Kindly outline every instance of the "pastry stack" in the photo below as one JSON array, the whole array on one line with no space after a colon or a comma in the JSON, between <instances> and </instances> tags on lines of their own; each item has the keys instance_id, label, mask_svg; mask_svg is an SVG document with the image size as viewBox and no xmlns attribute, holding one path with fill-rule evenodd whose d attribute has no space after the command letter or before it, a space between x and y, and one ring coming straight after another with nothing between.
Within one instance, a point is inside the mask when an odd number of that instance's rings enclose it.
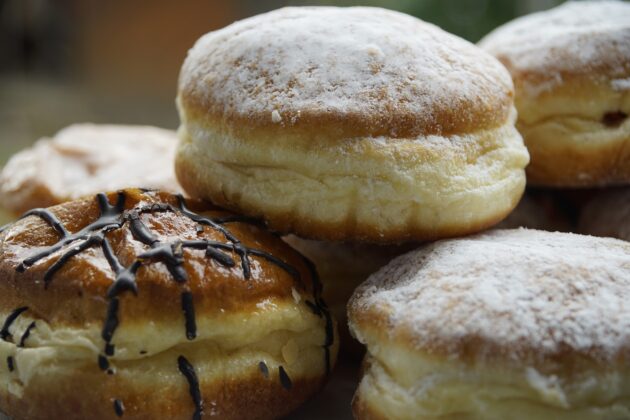
<instances>
[{"instance_id":1,"label":"pastry stack","mask_svg":"<svg viewBox=\"0 0 630 420\"><path fill-rule=\"evenodd\" d=\"M338 361L354 370L353 360L364 359L352 409L358 419L618 419L630 417L630 243L616 239L530 229L492 229L514 211L528 184L561 189L630 185L630 5L614 2L572 3L511 22L474 45L416 18L384 9L316 7L285 8L250 18L203 36L189 52L181 71L176 101L182 123L177 133L160 132L168 147L146 138L131 151L112 157L121 169L110 175L102 157L109 156L112 127L73 127L13 159L0 176L2 202L27 214L0 232L0 311L4 320L0 345L0 410L15 418L277 418L289 414L324 387ZM593 192L584 225L603 219L595 205L620 199L630 213L629 201L608 190L606 201ZM623 217L610 215L597 233L615 236L610 229L623 229ZM90 149L70 138L82 130L94 140ZM150 169L139 158L152 154L167 159ZM56 151L44 165L34 164L45 147ZM118 127L120 138L148 128ZM526 201L518 212L536 209L541 200Z\"/></svg>"}]
</instances>

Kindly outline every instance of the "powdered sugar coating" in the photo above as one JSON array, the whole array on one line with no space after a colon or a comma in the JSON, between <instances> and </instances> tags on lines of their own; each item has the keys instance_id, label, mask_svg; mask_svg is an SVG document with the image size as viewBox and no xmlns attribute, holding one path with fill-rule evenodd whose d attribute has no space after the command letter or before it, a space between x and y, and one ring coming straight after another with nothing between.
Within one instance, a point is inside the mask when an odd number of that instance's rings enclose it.
<instances>
[{"instance_id":1,"label":"powdered sugar coating","mask_svg":"<svg viewBox=\"0 0 630 420\"><path fill-rule=\"evenodd\" d=\"M180 97L185 108L191 103L201 103L204 110L221 118L247 118L248 123L279 124L285 127L315 118L366 125L370 134L396 137L431 133L456 132L463 126L494 127L506 121L512 104L512 81L498 61L475 46L432 25L401 13L375 8L298 7L281 9L241 21L202 37L189 52L180 76Z\"/></svg>"},{"instance_id":2,"label":"powdered sugar coating","mask_svg":"<svg viewBox=\"0 0 630 420\"><path fill-rule=\"evenodd\" d=\"M381 329L392 337L404 336L420 350L440 349L453 356L474 350L476 358L498 357L508 360L537 359L563 355L581 355L600 360L609 360L619 355L628 355L630 346L630 243L613 239L523 229L513 230L497 230L466 238L442 241L401 256L373 275L355 293L349 305L350 325L360 340L365 323L356 323L360 317L369 320L378 319L382 321Z\"/></svg>"},{"instance_id":3,"label":"powdered sugar coating","mask_svg":"<svg viewBox=\"0 0 630 420\"><path fill-rule=\"evenodd\" d=\"M619 1L582 1L569 2L550 10L529 15L512 21L496 29L480 41L479 45L500 59L511 72L517 82L522 77L528 79L524 86L524 93L534 97L562 85L565 79L574 75L588 77L598 82L610 83L613 90L625 89L627 79L630 75L630 4Z\"/></svg>"},{"instance_id":4,"label":"powdered sugar coating","mask_svg":"<svg viewBox=\"0 0 630 420\"><path fill-rule=\"evenodd\" d=\"M14 155L0 173L0 203L14 212L22 212L34 207L45 207L104 191L113 191L129 187L144 187L176 192L181 190L175 177L173 165L177 139L176 133L170 130L147 126L75 124L60 131L52 138L41 139L32 147Z\"/></svg>"}]
</instances>

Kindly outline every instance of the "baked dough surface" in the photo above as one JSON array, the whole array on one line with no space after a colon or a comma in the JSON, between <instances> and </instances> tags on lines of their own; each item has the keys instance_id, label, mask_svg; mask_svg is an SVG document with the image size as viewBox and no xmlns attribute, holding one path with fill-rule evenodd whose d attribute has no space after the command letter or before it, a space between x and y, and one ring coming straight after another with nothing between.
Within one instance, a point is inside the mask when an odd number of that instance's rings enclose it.
<instances>
[{"instance_id":1,"label":"baked dough surface","mask_svg":"<svg viewBox=\"0 0 630 420\"><path fill-rule=\"evenodd\" d=\"M630 413L630 305L630 243L614 239L521 229L517 230L497 230L461 239L440 241L399 257L373 275L357 289L349 305L350 330L368 349L365 372L355 399L355 413L361 418L369 418L566 419L626 418Z\"/></svg>"}]
</instances>

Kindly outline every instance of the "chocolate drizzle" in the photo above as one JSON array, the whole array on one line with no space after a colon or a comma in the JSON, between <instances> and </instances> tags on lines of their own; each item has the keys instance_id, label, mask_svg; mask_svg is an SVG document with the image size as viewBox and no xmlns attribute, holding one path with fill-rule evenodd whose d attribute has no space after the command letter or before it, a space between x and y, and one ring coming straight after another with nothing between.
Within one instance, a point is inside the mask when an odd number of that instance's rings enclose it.
<instances>
[{"instance_id":1,"label":"chocolate drizzle","mask_svg":"<svg viewBox=\"0 0 630 420\"><path fill-rule=\"evenodd\" d=\"M32 216L37 216L41 218L47 222L61 237L68 237L69 233L60 221L56 217L54 214L45 209L32 209L24 214L21 218Z\"/></svg>"},{"instance_id":2,"label":"chocolate drizzle","mask_svg":"<svg viewBox=\"0 0 630 420\"><path fill-rule=\"evenodd\" d=\"M303 257L304 262L310 272L313 286L313 295L315 299L315 302L305 301L314 314L325 320L325 341L323 345L325 360L325 370L328 375L331 370L331 356L330 349L334 343L334 327L333 320L327 305L322 297L323 290L323 286L319 278L315 265L307 258Z\"/></svg>"},{"instance_id":3,"label":"chocolate drizzle","mask_svg":"<svg viewBox=\"0 0 630 420\"><path fill-rule=\"evenodd\" d=\"M22 335L19 343L18 347L24 348L26 339L30 336L31 331L36 325L35 321L32 321L28 326Z\"/></svg>"},{"instance_id":4,"label":"chocolate drizzle","mask_svg":"<svg viewBox=\"0 0 630 420\"><path fill-rule=\"evenodd\" d=\"M110 299L114 299L124 291L130 291L137 295L137 287L135 279L137 272L141 265L141 261L135 261L128 267L123 267L115 255L108 240L104 240L102 249L105 256L116 277L114 281L108 290L107 297Z\"/></svg>"},{"instance_id":5,"label":"chocolate drizzle","mask_svg":"<svg viewBox=\"0 0 630 420\"><path fill-rule=\"evenodd\" d=\"M258 366L260 371L263 375L264 377L268 379L269 377L269 371L268 367L264 361L260 361Z\"/></svg>"},{"instance_id":6,"label":"chocolate drizzle","mask_svg":"<svg viewBox=\"0 0 630 420\"><path fill-rule=\"evenodd\" d=\"M16 309L6 318L4 323L0 331L0 339L7 341L8 338L13 336L12 335L9 330L11 326L20 315L29 308L25 306L26 307L21 307Z\"/></svg>"},{"instance_id":7,"label":"chocolate drizzle","mask_svg":"<svg viewBox=\"0 0 630 420\"><path fill-rule=\"evenodd\" d=\"M99 355L97 361L98 359L98 364L100 369L104 371L107 371L109 368L109 363L108 359L104 356L103 355Z\"/></svg>"},{"instance_id":8,"label":"chocolate drizzle","mask_svg":"<svg viewBox=\"0 0 630 420\"><path fill-rule=\"evenodd\" d=\"M98 245L102 246L107 241L105 236L109 231L121 228L124 223L122 216L124 210L125 198L124 192L119 192L116 204L112 206L108 201L107 196L103 193L98 194L96 198L100 212L99 218L79 231L73 234L69 233L53 213L45 209L36 209L26 213L23 217L36 216L41 218L59 234L60 240L55 244L27 258L15 269L19 272L23 272L41 260L61 250L71 244L80 241L80 243L66 251L48 268L44 275L44 284L46 289L55 275L71 258L92 247Z\"/></svg>"},{"instance_id":9,"label":"chocolate drizzle","mask_svg":"<svg viewBox=\"0 0 630 420\"><path fill-rule=\"evenodd\" d=\"M287 390L291 390L293 385L291 380L289 376L285 370L283 366L280 366L278 371L279 375L279 379L282 386Z\"/></svg>"},{"instance_id":10,"label":"chocolate drizzle","mask_svg":"<svg viewBox=\"0 0 630 420\"><path fill-rule=\"evenodd\" d=\"M119 322L118 318L119 300L118 298L114 298L110 300L104 324L101 335L105 343L105 353L109 356L113 356L114 352L114 347L111 343L112 338L115 331L118 326Z\"/></svg>"},{"instance_id":11,"label":"chocolate drizzle","mask_svg":"<svg viewBox=\"0 0 630 420\"><path fill-rule=\"evenodd\" d=\"M184 292L181 297L182 307L183 313L184 311L185 321L186 335L189 340L195 340L197 333L197 329L193 301L193 295L189 292Z\"/></svg>"},{"instance_id":12,"label":"chocolate drizzle","mask_svg":"<svg viewBox=\"0 0 630 420\"><path fill-rule=\"evenodd\" d=\"M189 391L195 406L195 411L193 415L193 420L197 420L200 419L203 413L203 403L200 390L199 383L196 373L193 366L190 363L184 356L178 356L178 367L180 372L187 380L189 384Z\"/></svg>"},{"instance_id":13,"label":"chocolate drizzle","mask_svg":"<svg viewBox=\"0 0 630 420\"><path fill-rule=\"evenodd\" d=\"M7 366L9 371L12 372L14 371L15 367L14 359L12 356L8 356L7 359Z\"/></svg>"},{"instance_id":14,"label":"chocolate drizzle","mask_svg":"<svg viewBox=\"0 0 630 420\"><path fill-rule=\"evenodd\" d=\"M251 265L249 257L250 249L242 245L240 241L227 229L218 223L206 217L197 214L188 209L185 200L182 195L177 195L179 209L181 213L199 224L208 226L222 233L226 240L230 242L233 251L240 256L243 275L246 280L250 279L251 275ZM271 254L264 253L269 256Z\"/></svg>"},{"instance_id":15,"label":"chocolate drizzle","mask_svg":"<svg viewBox=\"0 0 630 420\"><path fill-rule=\"evenodd\" d=\"M118 417L122 417L124 413L124 406L121 400L117 399L115 399L113 403L113 405L115 413Z\"/></svg>"}]
</instances>

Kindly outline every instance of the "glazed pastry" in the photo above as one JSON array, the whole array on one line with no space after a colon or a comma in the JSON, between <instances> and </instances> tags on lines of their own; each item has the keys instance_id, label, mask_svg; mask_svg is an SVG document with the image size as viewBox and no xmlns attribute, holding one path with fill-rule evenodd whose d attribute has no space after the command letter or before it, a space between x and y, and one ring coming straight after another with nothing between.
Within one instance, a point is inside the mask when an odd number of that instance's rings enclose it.
<instances>
[{"instance_id":1,"label":"glazed pastry","mask_svg":"<svg viewBox=\"0 0 630 420\"><path fill-rule=\"evenodd\" d=\"M3 207L17 215L33 208L48 207L102 191L141 186L179 193L180 189L174 175L173 165L176 143L176 132L154 127L140 126L77 124L63 129L52 138L41 139L32 147L14 155L0 173L0 201Z\"/></svg>"},{"instance_id":2,"label":"glazed pastry","mask_svg":"<svg viewBox=\"0 0 630 420\"><path fill-rule=\"evenodd\" d=\"M3 322L0 334L0 410L13 417L33 419L138 418L198 419L202 417L228 418L277 418L291 411L320 389L335 362L338 345L334 323L320 295L321 289L312 264L277 238L238 216L166 193L137 190L126 190L67 203L47 210L32 210L20 221L3 229L0 239L0 311Z\"/></svg>"},{"instance_id":3,"label":"glazed pastry","mask_svg":"<svg viewBox=\"0 0 630 420\"><path fill-rule=\"evenodd\" d=\"M496 56L510 71L515 83L518 118L517 128L521 132L531 155L531 164L527 167L528 185L539 185L563 187L588 187L630 183L630 55L630 4L618 1L582 1L569 2L553 9L519 18L495 30L479 42L480 46Z\"/></svg>"},{"instance_id":4,"label":"glazed pastry","mask_svg":"<svg viewBox=\"0 0 630 420\"><path fill-rule=\"evenodd\" d=\"M314 263L319 274L323 287L323 296L340 327L341 353L349 358L359 360L363 353L363 346L359 345L350 335L347 327L346 306L355 289L372 274L385 265L397 256L418 246L417 244L394 245L377 245L354 243L337 243L302 239L294 235L284 236L283 240Z\"/></svg>"},{"instance_id":5,"label":"glazed pastry","mask_svg":"<svg viewBox=\"0 0 630 420\"><path fill-rule=\"evenodd\" d=\"M499 222L515 207L524 189L528 155L514 126L513 85L508 73L498 61L470 43L408 15L376 8L303 7L282 9L250 18L203 36L190 51L180 74L178 104L182 124L175 171L182 186L192 196L206 199L250 216L264 218L273 229L311 239L387 243L446 237L478 231Z\"/></svg>"},{"instance_id":6,"label":"glazed pastry","mask_svg":"<svg viewBox=\"0 0 630 420\"><path fill-rule=\"evenodd\" d=\"M350 329L368 349L364 373L353 403L355 416L359 419L406 419L567 420L630 419L630 243L614 239L520 229L516 230L496 230L462 239L440 241L397 258L375 274L356 291L349 305Z\"/></svg>"},{"instance_id":7,"label":"glazed pastry","mask_svg":"<svg viewBox=\"0 0 630 420\"><path fill-rule=\"evenodd\" d=\"M597 236L613 237L625 240L630 242L630 188L620 188L597 192L584 207L581 211L578 229L582 233Z\"/></svg>"}]
</instances>

